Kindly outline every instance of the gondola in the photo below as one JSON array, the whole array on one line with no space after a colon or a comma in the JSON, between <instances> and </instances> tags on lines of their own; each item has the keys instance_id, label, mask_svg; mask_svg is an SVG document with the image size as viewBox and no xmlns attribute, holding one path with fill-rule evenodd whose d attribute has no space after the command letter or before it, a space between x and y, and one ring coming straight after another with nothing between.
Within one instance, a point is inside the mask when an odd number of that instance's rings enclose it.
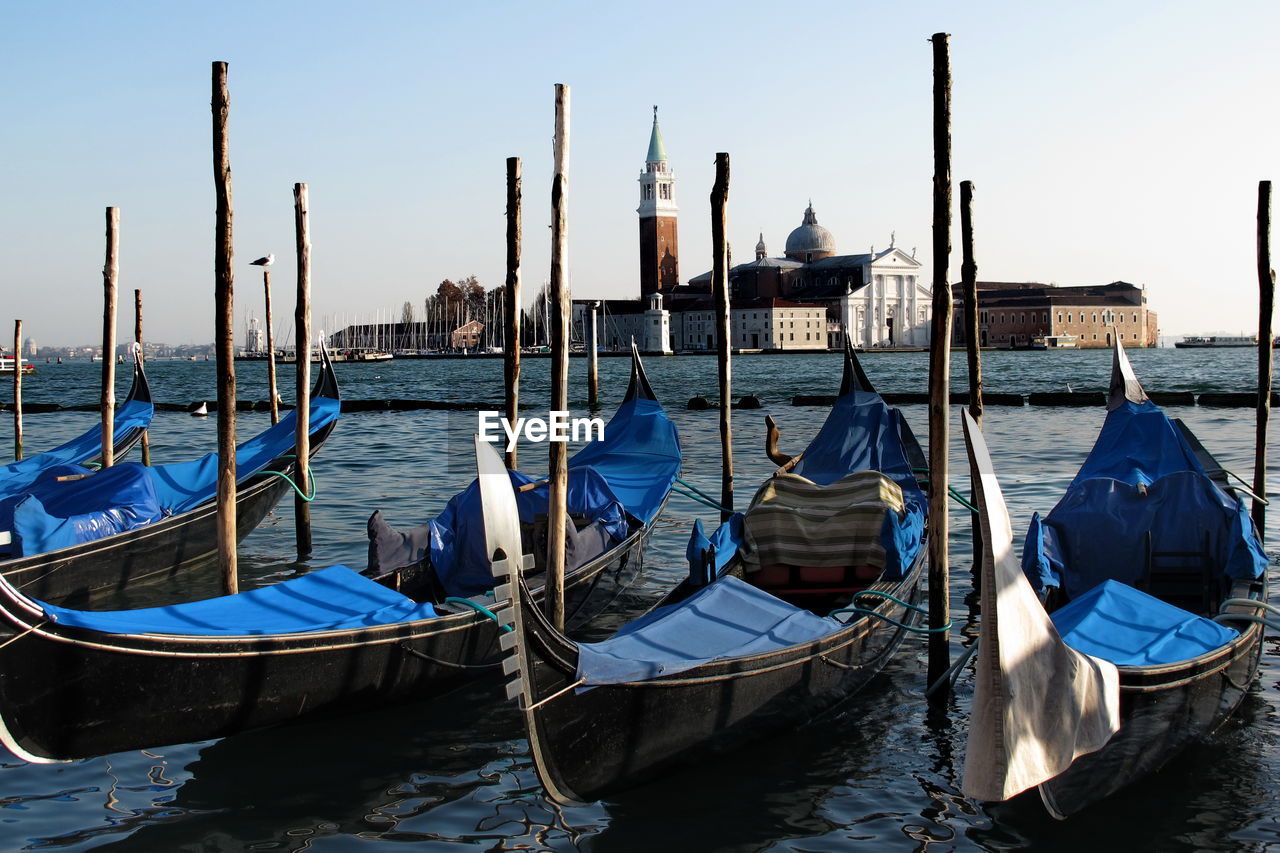
<instances>
[{"instance_id":1,"label":"gondola","mask_svg":"<svg viewBox=\"0 0 1280 853\"><path fill-rule=\"evenodd\" d=\"M383 572L377 580L340 565L235 595L163 607L108 612L71 610L35 600L0 577L0 742L21 759L46 762L215 738L315 714L357 709L440 693L467 677L497 671L500 609L486 593L438 597L424 584L417 600L396 589ZM582 599L600 600L611 580L638 570L644 542L678 472L680 455L675 429L654 398L637 359L628 396L606 428L604 438L574 455L579 469L587 462L604 474L626 510L626 536L566 577L566 595L582 614ZM425 576L420 567L401 586L406 591ZM478 519L462 535L484 537Z\"/></svg>"},{"instance_id":2,"label":"gondola","mask_svg":"<svg viewBox=\"0 0 1280 853\"><path fill-rule=\"evenodd\" d=\"M1144 393L1116 337L1107 418L1094 446L1062 499L1045 518L1032 517L1021 564L1011 554L1008 515L982 435L966 414L965 433L986 543L982 572L982 621L963 790L976 799L1000 801L1036 788L1048 813L1065 818L1158 770L1192 741L1215 731L1234 711L1257 673L1266 597L1266 560L1244 496L1230 486L1226 473L1182 422L1168 418Z\"/></svg>"},{"instance_id":3,"label":"gondola","mask_svg":"<svg viewBox=\"0 0 1280 853\"><path fill-rule=\"evenodd\" d=\"M510 654L503 667L518 677L508 685L508 696L520 703L537 769L547 794L562 804L590 802L770 730L803 723L848 698L885 666L916 619L923 564L927 500L913 473L924 457L899 411L883 403L847 346L844 381L829 416L809 447L764 482L745 515L737 513L708 538L698 526L689 547L690 574L652 610L600 643L576 643L555 629L541 613L521 573L514 571L511 496L499 477L483 477L487 527L496 530L494 573L508 580L494 590L498 602L512 601L514 632L503 639ZM482 465L494 466L490 453L479 451Z\"/></svg>"},{"instance_id":4,"label":"gondola","mask_svg":"<svg viewBox=\"0 0 1280 853\"><path fill-rule=\"evenodd\" d=\"M74 465L47 469L24 493L0 500L0 531L8 532L9 543L0 545L0 572L17 589L34 598L51 603L85 605L94 594L173 573L216 554L216 452L193 461L148 467L128 462L98 473ZM296 465L294 442L296 414L291 410L279 422L238 447L237 535L242 538L252 531L290 488ZM319 451L335 426L341 404L335 374L325 354L311 400L311 457ZM84 479L58 480L68 476Z\"/></svg>"},{"instance_id":5,"label":"gondola","mask_svg":"<svg viewBox=\"0 0 1280 853\"><path fill-rule=\"evenodd\" d=\"M102 455L102 425L96 425L79 436L57 447L0 467L0 497L16 494L27 488L49 469L60 465L83 465L93 467L100 463ZM150 390L142 363L135 352L132 383L129 393L114 413L113 432L113 458L118 461L124 457L141 438L153 418L154 408Z\"/></svg>"}]
</instances>

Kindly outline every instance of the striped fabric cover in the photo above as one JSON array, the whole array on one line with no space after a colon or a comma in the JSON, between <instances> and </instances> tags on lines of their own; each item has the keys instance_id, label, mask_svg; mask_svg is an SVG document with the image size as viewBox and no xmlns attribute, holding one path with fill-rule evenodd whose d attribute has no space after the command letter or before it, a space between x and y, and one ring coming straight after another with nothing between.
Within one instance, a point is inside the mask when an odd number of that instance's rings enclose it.
<instances>
[{"instance_id":1,"label":"striped fabric cover","mask_svg":"<svg viewBox=\"0 0 1280 853\"><path fill-rule=\"evenodd\" d=\"M802 476L788 473L770 479L758 491L745 515L744 563L748 572L773 564L822 567L870 565L883 570L886 561L882 532L887 512L901 513L904 508L902 488L878 471L864 469L823 487Z\"/></svg>"}]
</instances>

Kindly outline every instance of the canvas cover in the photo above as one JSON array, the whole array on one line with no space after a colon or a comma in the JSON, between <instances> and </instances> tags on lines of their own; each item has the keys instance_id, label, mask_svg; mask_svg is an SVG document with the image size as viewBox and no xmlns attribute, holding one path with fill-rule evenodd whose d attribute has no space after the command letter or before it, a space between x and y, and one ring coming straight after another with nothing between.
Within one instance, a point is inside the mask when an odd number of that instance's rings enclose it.
<instances>
[{"instance_id":1,"label":"canvas cover","mask_svg":"<svg viewBox=\"0 0 1280 853\"><path fill-rule=\"evenodd\" d=\"M723 577L679 604L659 608L624 626L613 637L598 643L579 643L578 675L587 687L640 681L677 673L714 660L767 652L818 639L844 627L838 620L819 616L785 602L733 576Z\"/></svg>"},{"instance_id":2,"label":"canvas cover","mask_svg":"<svg viewBox=\"0 0 1280 853\"><path fill-rule=\"evenodd\" d=\"M21 493L31 486L44 471L54 467L84 462L102 455L101 425L96 425L79 436L53 449L39 453L22 460L0 467L0 498ZM154 413L153 403L149 401L129 400L117 408L114 414L113 430L114 442L121 442L132 430L148 428Z\"/></svg>"},{"instance_id":3,"label":"canvas cover","mask_svg":"<svg viewBox=\"0 0 1280 853\"><path fill-rule=\"evenodd\" d=\"M57 623L114 634L144 634L218 636L273 635L358 628L434 618L437 614L430 603L420 604L344 566L333 566L262 588L216 598L161 607L114 611L78 611L38 602L48 619Z\"/></svg>"},{"instance_id":4,"label":"canvas cover","mask_svg":"<svg viewBox=\"0 0 1280 853\"><path fill-rule=\"evenodd\" d=\"M744 540L744 513L735 513L710 536L706 534L701 519L695 519L693 532L686 550L686 557L689 563L689 577L694 584L701 586L711 583L734 557ZM703 557L708 553L711 557L710 561Z\"/></svg>"},{"instance_id":5,"label":"canvas cover","mask_svg":"<svg viewBox=\"0 0 1280 853\"><path fill-rule=\"evenodd\" d=\"M1037 591L1056 586L1072 599L1109 578L1133 585L1139 583L1146 565L1146 531L1150 531L1153 551L1201 552L1207 540L1211 561L1227 579L1256 578L1266 569L1267 561L1245 507L1209 479L1180 431L1155 404L1126 402L1109 413L1094 448L1058 505L1043 519L1034 516L1023 547L1023 568Z\"/></svg>"},{"instance_id":6,"label":"canvas cover","mask_svg":"<svg viewBox=\"0 0 1280 853\"><path fill-rule=\"evenodd\" d=\"M1119 677L1115 665L1075 650L1065 643L1037 597L1011 550L1012 533L1007 510L980 430L966 410L962 415L984 540L980 571L981 621L976 656L976 670L962 789L967 796L983 800L1006 800L1065 771L1077 757L1100 749L1119 728Z\"/></svg>"},{"instance_id":7,"label":"canvas cover","mask_svg":"<svg viewBox=\"0 0 1280 853\"><path fill-rule=\"evenodd\" d=\"M75 545L145 526L162 518L187 512L216 496L217 453L211 453L191 462L146 467L138 463L122 463L96 473L75 465L45 470L28 489L21 493L0 499L0 529L12 530L11 556L28 556ZM259 473L271 462L294 448L296 413L290 412L278 423L237 447L237 477L241 483ZM312 399L310 424L312 433L337 420L340 402L326 396ZM57 477L70 473L91 473L82 479L57 483Z\"/></svg>"},{"instance_id":8,"label":"canvas cover","mask_svg":"<svg viewBox=\"0 0 1280 853\"><path fill-rule=\"evenodd\" d=\"M810 491L819 492L814 486L828 486L858 471L877 470L901 491L901 512L886 514L883 527L877 528L878 546L888 555L886 579L901 579L915 558L921 545L927 510L927 498L919 485L903 445L903 435L909 433L900 413L874 392L853 390L838 397L820 429L786 477L797 484L808 482ZM700 525L695 526L687 551L690 562L690 576L698 581L706 573L700 555L707 542L717 543L717 570L725 566L732 555L727 549L731 543L735 548L746 541L744 520L737 514L708 537ZM761 486L761 493L770 488L770 481Z\"/></svg>"},{"instance_id":9,"label":"canvas cover","mask_svg":"<svg viewBox=\"0 0 1280 853\"><path fill-rule=\"evenodd\" d=\"M876 470L855 471L825 486L789 472L769 478L757 492L744 518L744 563L748 571L774 564L828 567L869 565L881 570L885 579L896 580L904 577L922 542L924 523L924 504L918 504L908 509L902 487Z\"/></svg>"},{"instance_id":10,"label":"canvas cover","mask_svg":"<svg viewBox=\"0 0 1280 853\"><path fill-rule=\"evenodd\" d=\"M659 403L651 399L635 398L624 401L605 428L603 440L591 442L576 452L568 463L568 514L593 522L596 527L565 531L569 550L565 567L585 563L625 538L629 528L628 515L647 525L658 514L681 465L681 453L676 430ZM468 596L488 591L493 585L488 556L485 552L482 510L478 480L449 501L442 513L428 523L428 551L437 575L449 595ZM516 493L521 523L532 524L538 515L545 515L549 504L549 485L545 482L533 489ZM513 470L510 478L516 488L536 481L532 478ZM601 547L599 533L607 535L609 541Z\"/></svg>"},{"instance_id":11,"label":"canvas cover","mask_svg":"<svg viewBox=\"0 0 1280 853\"><path fill-rule=\"evenodd\" d=\"M1053 613L1051 619L1066 643L1074 649L1120 666L1143 666L1169 664L1192 659L1230 643L1238 634L1236 630L1184 610L1125 584L1112 580L1106 580Z\"/></svg>"}]
</instances>

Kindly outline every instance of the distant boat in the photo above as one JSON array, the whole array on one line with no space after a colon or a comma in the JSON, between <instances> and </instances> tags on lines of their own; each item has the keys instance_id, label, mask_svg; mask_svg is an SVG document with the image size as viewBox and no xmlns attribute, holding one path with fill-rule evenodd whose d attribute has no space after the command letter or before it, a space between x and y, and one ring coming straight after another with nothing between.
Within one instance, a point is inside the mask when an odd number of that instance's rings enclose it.
<instances>
[{"instance_id":1,"label":"distant boat","mask_svg":"<svg viewBox=\"0 0 1280 853\"><path fill-rule=\"evenodd\" d=\"M14 374L14 357L0 355L0 374ZM22 374L27 375L35 372L35 368L33 364L24 361L21 365Z\"/></svg>"},{"instance_id":2,"label":"distant boat","mask_svg":"<svg viewBox=\"0 0 1280 853\"><path fill-rule=\"evenodd\" d=\"M1257 347L1257 336L1189 336L1173 344L1177 348L1230 348Z\"/></svg>"}]
</instances>

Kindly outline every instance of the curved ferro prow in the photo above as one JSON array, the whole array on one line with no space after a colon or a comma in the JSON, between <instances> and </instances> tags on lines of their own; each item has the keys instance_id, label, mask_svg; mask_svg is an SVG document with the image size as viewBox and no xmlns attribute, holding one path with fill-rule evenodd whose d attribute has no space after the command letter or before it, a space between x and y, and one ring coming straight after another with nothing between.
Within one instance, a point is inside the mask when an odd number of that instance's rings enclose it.
<instances>
[{"instance_id":1,"label":"curved ferro prow","mask_svg":"<svg viewBox=\"0 0 1280 853\"><path fill-rule=\"evenodd\" d=\"M320 361L319 375L312 391L311 397L326 397L334 399L340 399L340 394L334 369L325 343L323 333L319 338Z\"/></svg>"},{"instance_id":2,"label":"curved ferro prow","mask_svg":"<svg viewBox=\"0 0 1280 853\"><path fill-rule=\"evenodd\" d=\"M845 334L844 366L839 395L842 396L853 391L862 391L872 393L877 393L875 389L870 382L854 352L850 338Z\"/></svg>"},{"instance_id":3,"label":"curved ferro prow","mask_svg":"<svg viewBox=\"0 0 1280 853\"><path fill-rule=\"evenodd\" d=\"M1113 352L1113 363L1108 395L1107 410L1111 411L1117 409L1126 402L1140 404L1147 401L1148 397L1136 376L1125 352L1116 329L1112 326Z\"/></svg>"},{"instance_id":4,"label":"curved ferro prow","mask_svg":"<svg viewBox=\"0 0 1280 853\"><path fill-rule=\"evenodd\" d=\"M767 456L773 463L781 468L786 468L793 464L795 457L791 455L780 452L777 447L780 431L774 418L770 415L766 415L765 419L766 425L766 441L765 451Z\"/></svg>"},{"instance_id":5,"label":"curved ferro prow","mask_svg":"<svg viewBox=\"0 0 1280 853\"><path fill-rule=\"evenodd\" d=\"M633 338L631 342L631 352L632 360L630 380L624 399L632 399L636 398L652 400L657 399L648 380L637 347Z\"/></svg>"}]
</instances>

